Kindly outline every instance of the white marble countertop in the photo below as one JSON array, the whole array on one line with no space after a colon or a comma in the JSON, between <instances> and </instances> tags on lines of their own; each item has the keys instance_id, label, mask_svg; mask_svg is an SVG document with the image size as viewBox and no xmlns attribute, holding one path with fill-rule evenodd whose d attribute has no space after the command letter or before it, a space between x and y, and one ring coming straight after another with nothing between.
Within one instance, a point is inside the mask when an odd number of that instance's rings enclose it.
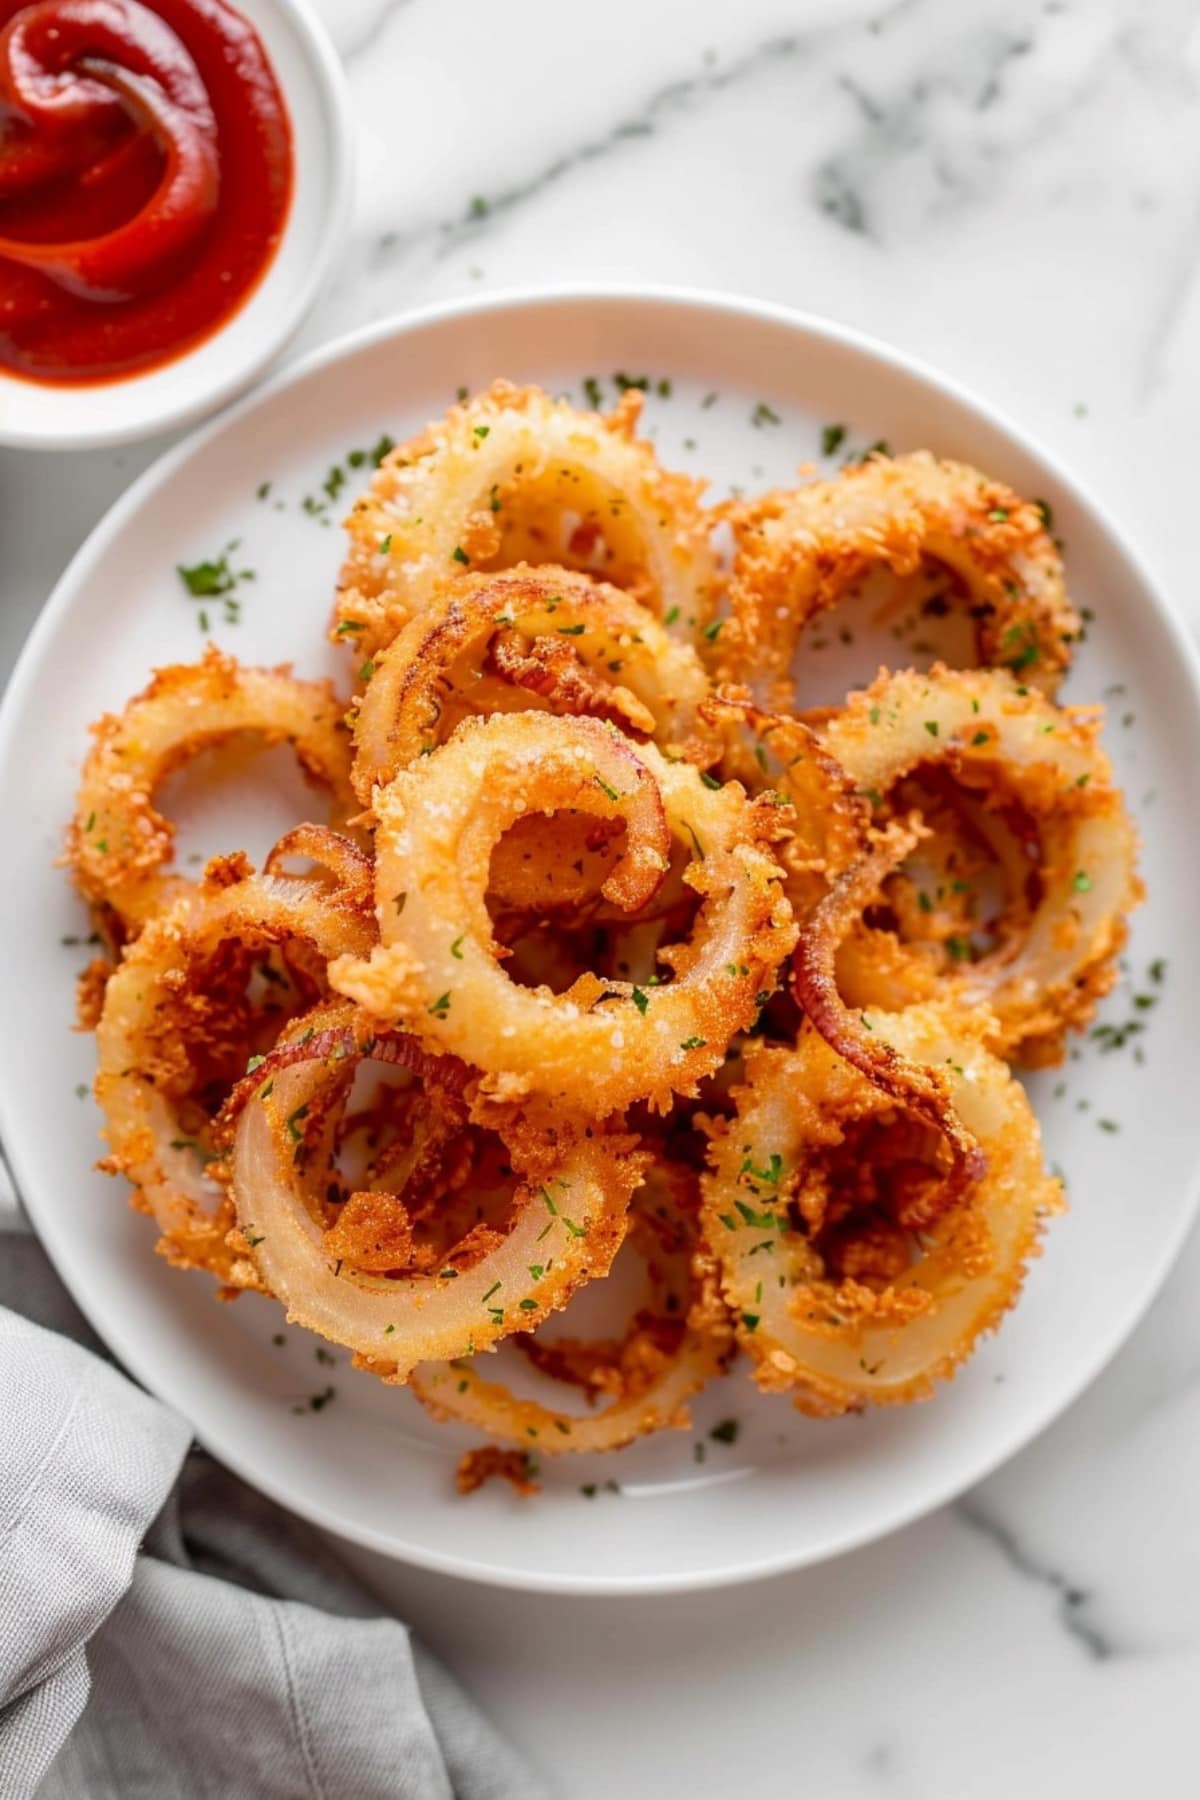
<instances>
[{"instance_id":1,"label":"white marble countertop","mask_svg":"<svg viewBox=\"0 0 1200 1800\"><path fill-rule=\"evenodd\" d=\"M319 0L349 69L362 140L357 216L341 271L299 346L426 300L505 286L595 279L695 283L792 303L863 328L933 362L1021 420L1109 506L1181 612L1200 627L1191 535L1200 447L1200 10L1197 0L746 0L608 1L599 9L527 0L491 7L420 0ZM1173 1796L1189 1791L1200 1671L1200 1240L1193 1240L1149 1319L1085 1398L1032 1448L965 1500L883 1543L819 1569L736 1591L661 1600L578 1601L481 1589L359 1556L357 1560L571 1800L745 1793L757 1800L1009 1800L1010 1794L1125 1796L1134 1784ZM7 668L56 575L94 520L153 452L142 448L55 459L0 453L0 667Z\"/></svg>"}]
</instances>

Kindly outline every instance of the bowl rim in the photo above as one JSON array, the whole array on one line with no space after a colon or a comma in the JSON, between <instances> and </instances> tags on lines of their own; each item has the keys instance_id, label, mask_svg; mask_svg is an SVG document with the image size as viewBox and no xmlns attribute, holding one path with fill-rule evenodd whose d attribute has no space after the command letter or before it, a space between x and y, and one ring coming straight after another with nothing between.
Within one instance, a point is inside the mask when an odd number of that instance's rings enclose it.
<instances>
[{"instance_id":1,"label":"bowl rim","mask_svg":"<svg viewBox=\"0 0 1200 1800\"><path fill-rule=\"evenodd\" d=\"M272 315L266 316L257 341L229 372L204 390L167 407L149 406L144 415L120 426L95 423L29 428L0 422L0 447L33 451L89 450L130 444L196 423L236 400L285 349L316 302L349 229L356 165L355 140L350 121L350 96L347 74L326 28L308 0L272 0L307 61L329 137L329 196L320 248ZM135 394L141 385L150 396L159 367L123 381L83 385L65 390L94 403L78 417L102 418L104 408L96 399L113 390ZM166 366L181 367L208 351L243 312L240 306L221 327ZM12 379L12 386L38 386ZM284 238L292 222L290 212Z\"/></svg>"},{"instance_id":2,"label":"bowl rim","mask_svg":"<svg viewBox=\"0 0 1200 1800\"><path fill-rule=\"evenodd\" d=\"M151 494L207 443L278 393L362 349L452 320L536 307L647 304L742 317L785 327L874 359L967 409L1036 460L1125 559L1152 601L1200 708L1200 653L1162 589L1108 513L1034 437L970 389L871 335L803 310L713 289L672 284L590 283L509 288L398 313L351 331L299 359L159 456L114 503L71 558L25 640L0 703L0 769L12 755L19 699L38 674L43 640L70 605L78 567L102 553ZM196 1437L219 1461L278 1504L346 1542L437 1573L506 1589L578 1597L618 1598L710 1590L768 1578L833 1560L903 1529L960 1497L1029 1445L1074 1404L1126 1343L1158 1295L1195 1223L1200 1201L1200 1166L1198 1161L1146 1288L1070 1384L1036 1407L965 1476L955 1471L898 1506L882 1525L856 1526L802 1550L780 1550L751 1562L732 1560L706 1569L647 1575L542 1574L397 1541L367 1525L344 1519L320 1503L288 1492L210 1428ZM55 1254L59 1234L52 1209L44 1219L8 1129L14 1115L7 1093L0 1086L0 1146L36 1234L84 1315L91 1319L90 1294L73 1286ZM99 1335L135 1377L157 1394L152 1371L135 1335L127 1335L117 1310Z\"/></svg>"}]
</instances>

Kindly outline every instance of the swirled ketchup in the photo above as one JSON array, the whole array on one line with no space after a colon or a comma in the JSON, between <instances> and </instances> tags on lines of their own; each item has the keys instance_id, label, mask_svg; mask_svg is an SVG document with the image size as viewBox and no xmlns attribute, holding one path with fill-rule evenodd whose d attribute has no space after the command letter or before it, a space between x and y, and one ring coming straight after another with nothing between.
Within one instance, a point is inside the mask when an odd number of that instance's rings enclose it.
<instances>
[{"instance_id":1,"label":"swirled ketchup","mask_svg":"<svg viewBox=\"0 0 1200 1800\"><path fill-rule=\"evenodd\" d=\"M122 379L173 360L218 330L244 302L266 271L281 241L292 193L293 161L289 116L266 53L252 26L222 0L0 0L0 371L42 383L87 383Z\"/></svg>"}]
</instances>

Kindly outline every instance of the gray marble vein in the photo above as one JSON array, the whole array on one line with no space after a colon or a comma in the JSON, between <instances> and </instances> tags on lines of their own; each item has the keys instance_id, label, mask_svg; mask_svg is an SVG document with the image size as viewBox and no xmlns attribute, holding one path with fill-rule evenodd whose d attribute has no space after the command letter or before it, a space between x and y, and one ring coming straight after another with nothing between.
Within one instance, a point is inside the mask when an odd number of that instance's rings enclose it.
<instances>
[{"instance_id":1,"label":"gray marble vein","mask_svg":"<svg viewBox=\"0 0 1200 1800\"><path fill-rule=\"evenodd\" d=\"M1094 1622L1090 1615L1092 1595L1054 1568L1042 1562L1023 1547L1012 1530L986 1511L975 1495L956 1503L954 1512L970 1529L986 1538L1015 1572L1042 1587L1056 1598L1058 1619L1066 1632L1093 1661L1106 1661L1119 1654L1115 1644Z\"/></svg>"},{"instance_id":2,"label":"gray marble vein","mask_svg":"<svg viewBox=\"0 0 1200 1800\"><path fill-rule=\"evenodd\" d=\"M877 33L912 12L921 0L898 0L871 20L843 23L836 20L808 32L770 37L723 65L710 57L699 74L669 80L652 90L645 99L603 133L556 154L529 174L497 189L468 197L461 215L405 230L387 231L377 239L371 263L379 267L402 258L427 241L436 241L438 257L445 257L465 243L483 236L495 221L534 200L579 169L604 159L634 141L653 138L671 118L697 109L708 99L750 86L761 74L824 52L830 45L867 32Z\"/></svg>"}]
</instances>

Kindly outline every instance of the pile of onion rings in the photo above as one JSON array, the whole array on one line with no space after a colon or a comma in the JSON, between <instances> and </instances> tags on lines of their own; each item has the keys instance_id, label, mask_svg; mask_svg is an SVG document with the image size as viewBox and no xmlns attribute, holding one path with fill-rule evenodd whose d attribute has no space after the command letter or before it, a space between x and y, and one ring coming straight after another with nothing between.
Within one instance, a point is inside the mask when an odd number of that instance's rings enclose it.
<instances>
[{"instance_id":1,"label":"pile of onion rings","mask_svg":"<svg viewBox=\"0 0 1200 1800\"><path fill-rule=\"evenodd\" d=\"M1110 986L1139 886L1135 834L1099 739L1100 710L1056 704L1080 628L1042 508L963 464L875 453L831 479L709 509L700 482L666 470L637 430L642 394L630 391L607 417L500 381L388 454L354 507L330 636L355 652L351 695L209 650L199 664L161 669L123 711L96 724L65 856L107 949L81 981L80 1022L96 1032L107 1169L127 1176L173 1265L208 1271L225 1299L252 1288L384 1383L408 1386L429 1413L491 1436L460 1468L461 1492L497 1472L533 1492L527 1457L618 1449L646 1433L689 1427L689 1401L744 1352L756 1384L815 1417L926 1398L1012 1306L1062 1188L1044 1167L1038 1123L1010 1066L1057 1062ZM800 714L794 692L806 624L876 576L946 580L974 623L976 667L885 670L836 706ZM329 800L322 822L297 822L256 871L241 851L213 858L195 881L175 870L161 790L171 772L212 745L283 743ZM622 1319L582 1325L576 1298L618 1265Z\"/></svg>"}]
</instances>

